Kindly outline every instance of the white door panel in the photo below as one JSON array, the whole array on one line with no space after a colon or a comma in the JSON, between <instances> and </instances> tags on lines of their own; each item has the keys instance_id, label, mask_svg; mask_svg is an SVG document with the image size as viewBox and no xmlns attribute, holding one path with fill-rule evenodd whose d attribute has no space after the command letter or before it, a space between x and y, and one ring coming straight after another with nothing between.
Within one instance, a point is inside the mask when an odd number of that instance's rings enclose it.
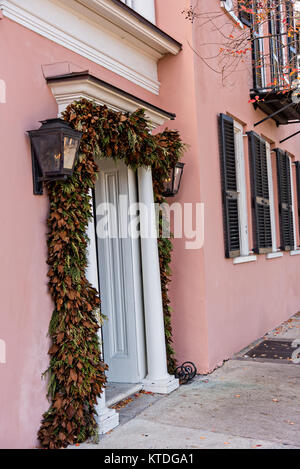
<instances>
[{"instance_id":1,"label":"white door panel","mask_svg":"<svg viewBox=\"0 0 300 469\"><path fill-rule=\"evenodd\" d=\"M134 241L127 235L129 222L128 211L129 202L135 202L136 195L134 174L130 174L126 165L121 162L115 163L111 158L100 162L100 173L95 189L98 255L101 300L103 314L108 317L103 326L103 346L105 362L109 365L108 382L139 383L146 375L145 358L145 342L143 308L140 274L140 264L138 240ZM108 203L105 219L107 223L105 227L107 235L105 238L99 237L101 231L99 222L103 219L98 205L102 203Z\"/></svg>"}]
</instances>

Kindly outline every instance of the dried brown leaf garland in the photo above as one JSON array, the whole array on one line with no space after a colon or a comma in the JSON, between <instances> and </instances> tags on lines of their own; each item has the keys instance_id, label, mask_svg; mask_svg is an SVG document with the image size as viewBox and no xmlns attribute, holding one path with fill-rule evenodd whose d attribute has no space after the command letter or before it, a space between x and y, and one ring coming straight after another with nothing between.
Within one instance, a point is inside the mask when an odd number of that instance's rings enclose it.
<instances>
[{"instance_id":1,"label":"dried brown leaf garland","mask_svg":"<svg viewBox=\"0 0 300 469\"><path fill-rule=\"evenodd\" d=\"M153 170L154 190L157 202L163 202L163 186L171 168L180 160L184 147L178 132L167 130L155 136L151 134L142 108L131 114L117 113L87 100L82 100L69 105L63 117L75 128L84 132L80 150L81 154L73 175L67 182L47 183L50 205L48 243L49 287L55 306L49 329L52 345L49 351L50 365L48 370L49 380L49 397L52 401L49 411L44 414L38 436L42 447L53 449L66 447L67 445L80 443L96 433L95 407L98 397L102 392L106 382L105 372L108 368L102 360L97 333L99 328L96 313L100 307L99 293L89 284L86 277L88 237L86 233L89 220L92 216L91 212L89 190L94 187L98 168L94 158L109 157L122 160L131 168L136 169L140 166L151 166ZM168 285L170 281L171 241L159 239L160 265L169 371L173 370L175 362L172 346L172 333L168 293Z\"/></svg>"}]
</instances>

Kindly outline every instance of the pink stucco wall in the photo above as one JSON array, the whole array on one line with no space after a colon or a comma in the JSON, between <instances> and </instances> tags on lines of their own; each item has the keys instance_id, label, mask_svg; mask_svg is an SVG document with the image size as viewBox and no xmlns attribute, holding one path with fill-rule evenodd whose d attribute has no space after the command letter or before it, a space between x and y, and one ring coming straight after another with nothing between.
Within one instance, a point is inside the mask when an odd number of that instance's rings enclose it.
<instances>
[{"instance_id":1,"label":"pink stucco wall","mask_svg":"<svg viewBox=\"0 0 300 469\"><path fill-rule=\"evenodd\" d=\"M203 199L200 182L202 145L198 129L198 114L197 110L199 105L197 94L199 84L196 76L194 52L189 45L193 43L193 33L191 25L181 13L183 9L188 7L190 1L172 0L156 1L157 24L184 45L182 51L177 57L167 57L160 61L159 68L159 78L161 82L160 103L164 109L173 109L177 116L176 120L170 124L180 131L183 141L189 145L184 157L186 164L181 190L176 199L170 199L170 202L193 203L201 203ZM185 239L175 239L174 246L172 269L173 274L170 288L172 301L174 346L179 363L189 360L194 361L199 369L208 369L208 355L206 302L204 260L204 250L185 250Z\"/></svg>"},{"instance_id":2,"label":"pink stucco wall","mask_svg":"<svg viewBox=\"0 0 300 469\"><path fill-rule=\"evenodd\" d=\"M82 69L141 98L159 105L159 98L137 86L99 66L5 18L0 20L0 31L2 39L0 70L0 77L7 85L7 104L0 104L0 128L2 181L0 187L2 218L0 261L1 309L0 338L6 342L7 352L7 361L5 365L0 363L0 448L28 448L37 445L36 436L42 414L49 407L46 398L46 383L40 378L48 365L48 342L47 333L52 311L52 302L47 292L46 239L46 222L48 210L47 196L33 197L31 161L29 141L25 131L40 127L38 121L57 116L57 106L43 75L42 65L71 63Z\"/></svg>"},{"instance_id":3,"label":"pink stucco wall","mask_svg":"<svg viewBox=\"0 0 300 469\"><path fill-rule=\"evenodd\" d=\"M0 392L0 448L29 448L37 445L36 435L43 412L47 410L46 384L40 377L49 364L47 331L52 312L52 302L47 292L46 239L46 222L48 210L47 196L37 197L32 195L32 175L29 142L25 131L39 127L39 120L57 116L56 103L45 81L43 70L48 72L50 65L61 74L67 62L74 68L84 70L145 100L178 114L178 118L170 127L179 129L185 141L191 145L185 159L190 159L195 155L194 167L188 165L185 176L191 183L183 186L182 198L188 201L200 201L198 159L196 155L198 144L194 83L189 92L178 94L178 87L184 91L187 80L194 80L191 71L192 57L190 53L163 59L159 67L159 77L162 83L162 96L156 96L111 72L5 18L0 21L1 35L5 40L0 63L0 78L7 83L7 104L0 104L2 173L1 195L3 219L0 278L1 290L1 321L0 338L7 342L7 365L0 364L1 381ZM189 284L186 294L181 284L182 279L175 271L173 289L182 293L184 297L174 297L174 309L185 307L174 323L175 330L198 329L198 340L194 344L193 355L206 364L205 328L203 280L198 273L192 280L190 272L195 262L202 263L202 251L184 253L182 242L178 242L174 254L175 259L185 257L185 264L181 265ZM173 36L180 41L192 32L179 14L177 33ZM190 339L182 332L182 341L178 344L186 355L190 356ZM191 291L197 292L191 299Z\"/></svg>"},{"instance_id":4,"label":"pink stucco wall","mask_svg":"<svg viewBox=\"0 0 300 469\"><path fill-rule=\"evenodd\" d=\"M270 120L255 129L253 124L266 116L260 110L255 111L251 104L247 104L251 82L251 70L249 66L232 76L228 85L221 88L219 77L207 69L199 59L197 64L199 116L198 127L202 150L201 151L200 184L206 207L205 229L206 237L204 252L204 261L206 289L206 310L208 326L208 341L209 369L213 368L218 362L230 356L249 343L297 312L300 306L300 294L298 286L300 271L300 260L299 256L291 257L288 253L284 253L283 258L267 260L265 255L258 256L256 262L234 266L232 261L224 259L224 246L222 226L222 209L221 200L218 138L216 116L220 112L229 113L245 123L244 131L254 130L274 142L273 148L280 147L289 152L298 160L300 139L296 137L280 145L278 141L294 132L295 125L277 127L274 121ZM246 157L249 231L252 232L251 214L249 166L248 161L248 141L244 139ZM196 48L203 40L212 41L217 39L202 28L195 26L194 37ZM278 225L278 207L276 203L275 211ZM272 162L275 163L275 154L271 153ZM276 171L273 171L273 179L276 183ZM296 230L299 231L298 221L296 215ZM279 246L280 240L278 231L277 242ZM214 2L218 9L218 1ZM275 197L277 188L275 185Z\"/></svg>"},{"instance_id":5,"label":"pink stucco wall","mask_svg":"<svg viewBox=\"0 0 300 469\"><path fill-rule=\"evenodd\" d=\"M181 40L184 44L182 55L169 61L173 64L185 61L187 66L184 70L178 65L177 73L172 76L171 67L161 68L168 77L164 82L169 90L162 89L162 99L167 107L170 102L179 103L177 108L179 129L183 125L185 134L190 138L191 150L187 158L188 165L186 169L180 200L201 200L205 205L205 243L201 253L184 251L182 241L176 244L173 268L174 276L172 290L172 297L175 308L174 315L175 345L179 361L194 360L201 372L207 372L289 317L300 309L300 294L298 285L300 276L300 257L284 253L282 258L267 260L264 255L258 256L256 262L237 265L224 257L224 247L219 152L217 117L218 113L228 113L243 123L245 132L254 129L253 124L265 116L260 110L255 111L252 105L248 103L251 84L251 68L247 65L240 71L231 75L225 86L221 82L220 76L208 68L197 55L201 43L212 43L205 50L205 56L214 55L216 44L219 39L212 27L200 27L197 21L189 28L181 18L182 2L168 1L158 2L158 17L162 28L167 27L169 32ZM278 141L294 132L295 125L277 127L274 121L270 120L254 130L273 142L272 148L280 147L290 152L298 161L300 138L296 137L280 145ZM253 245L252 240L251 206L248 141L244 138L245 154L250 249ZM278 246L280 241L279 232L278 207L275 154L272 153L273 176ZM195 185L190 174L199 168L199 184ZM221 12L219 0L214 0L209 10ZM180 78L185 72L184 93L178 92L182 85ZM196 2L199 8L207 9L207 2ZM298 240L299 227L296 213L296 228ZM189 122L189 130L185 129L187 117ZM191 79L194 66L193 91ZM196 110L197 122L192 118Z\"/></svg>"},{"instance_id":6,"label":"pink stucco wall","mask_svg":"<svg viewBox=\"0 0 300 469\"><path fill-rule=\"evenodd\" d=\"M68 62L141 98L177 114L177 119L168 126L180 130L183 140L189 144L184 160L187 164L181 190L176 202L205 202L205 244L202 250L185 250L184 240L176 240L174 244L173 277L171 288L175 349L179 361L193 360L201 372L207 372L271 328L299 310L298 280L300 273L300 256L291 257L285 252L283 258L267 260L261 255L255 263L234 266L232 261L224 259L224 250L217 121L217 113L228 112L246 124L244 130L253 130L253 123L264 115L247 104L249 97L250 72L246 70L239 75L239 86L222 87L218 76L208 70L198 58L190 46L204 40L204 32L186 21L181 11L190 4L188 0L156 0L158 26L183 43L183 50L177 57L167 56L159 62L159 78L162 84L160 96L156 96L109 71L7 19L0 20L0 33L6 45L1 49L0 76L7 83L7 104L0 104L0 127L2 178L0 189L2 213L2 227L0 257L1 312L0 337L7 343L7 365L0 364L0 448L31 448L37 444L36 435L42 413L47 409L45 382L40 379L48 364L48 344L47 331L52 311L51 299L47 293L46 240L47 197L33 197L30 152L26 131L38 127L38 120L57 116L56 104L43 76L42 65ZM292 128L277 129L274 122L269 122L257 129L277 145L282 137L293 132ZM249 164L245 139L249 216L249 232L251 233ZM296 138L291 140L283 147L298 158L297 146L300 140ZM275 204L277 200L276 182L274 178Z\"/></svg>"}]
</instances>

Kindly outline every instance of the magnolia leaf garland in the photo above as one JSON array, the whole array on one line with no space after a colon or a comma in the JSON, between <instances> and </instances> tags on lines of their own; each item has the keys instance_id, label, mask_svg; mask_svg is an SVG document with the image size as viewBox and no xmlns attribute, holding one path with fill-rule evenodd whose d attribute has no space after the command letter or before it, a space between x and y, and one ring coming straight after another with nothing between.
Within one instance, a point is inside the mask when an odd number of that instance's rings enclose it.
<instances>
[{"instance_id":1,"label":"magnolia leaf garland","mask_svg":"<svg viewBox=\"0 0 300 469\"><path fill-rule=\"evenodd\" d=\"M98 331L103 318L100 311L100 300L98 292L91 286L86 278L88 240L87 233L88 222L92 218L89 190L95 186L98 169L96 162L97 158L111 157L116 160L121 159L134 170L141 166L152 166L154 189L156 202L164 203L163 192L164 181L168 178L170 170L181 158L184 146L177 131L166 130L160 134L152 135L143 110L125 114L116 112L87 100L82 100L69 105L63 117L76 129L83 132L79 159L72 177L66 181L47 183L50 206L48 222L48 240L49 288L55 307L50 324L49 333L52 343L49 353L50 357L50 365L47 371L49 381L48 396L51 401L50 409L44 414L38 436L42 447L53 449L66 447L70 444L79 443L94 435L97 429L95 405L105 386L107 365L102 360L98 335ZM168 291L172 245L171 240L159 238L158 242L160 261L163 307L164 311L166 341L169 372L173 371L176 364L172 343L171 313Z\"/></svg>"}]
</instances>

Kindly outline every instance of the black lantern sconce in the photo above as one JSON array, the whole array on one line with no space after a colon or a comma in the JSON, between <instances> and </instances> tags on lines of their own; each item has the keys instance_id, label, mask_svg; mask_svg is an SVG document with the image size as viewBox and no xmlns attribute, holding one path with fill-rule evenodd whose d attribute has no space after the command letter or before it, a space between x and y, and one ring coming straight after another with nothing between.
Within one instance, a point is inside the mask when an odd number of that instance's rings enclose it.
<instances>
[{"instance_id":1,"label":"black lantern sconce","mask_svg":"<svg viewBox=\"0 0 300 469\"><path fill-rule=\"evenodd\" d=\"M33 191L35 195L43 195L43 181L50 181L65 180L70 176L72 176L78 155L82 132L76 131L64 120L57 118L55 119L49 119L41 122L42 126L37 130L33 130L28 132L31 141L33 176Z\"/></svg>"},{"instance_id":2,"label":"black lantern sconce","mask_svg":"<svg viewBox=\"0 0 300 469\"><path fill-rule=\"evenodd\" d=\"M166 180L163 196L166 197L174 197L179 191L183 174L185 163L177 163L175 167L171 170L170 176L168 180Z\"/></svg>"}]
</instances>

